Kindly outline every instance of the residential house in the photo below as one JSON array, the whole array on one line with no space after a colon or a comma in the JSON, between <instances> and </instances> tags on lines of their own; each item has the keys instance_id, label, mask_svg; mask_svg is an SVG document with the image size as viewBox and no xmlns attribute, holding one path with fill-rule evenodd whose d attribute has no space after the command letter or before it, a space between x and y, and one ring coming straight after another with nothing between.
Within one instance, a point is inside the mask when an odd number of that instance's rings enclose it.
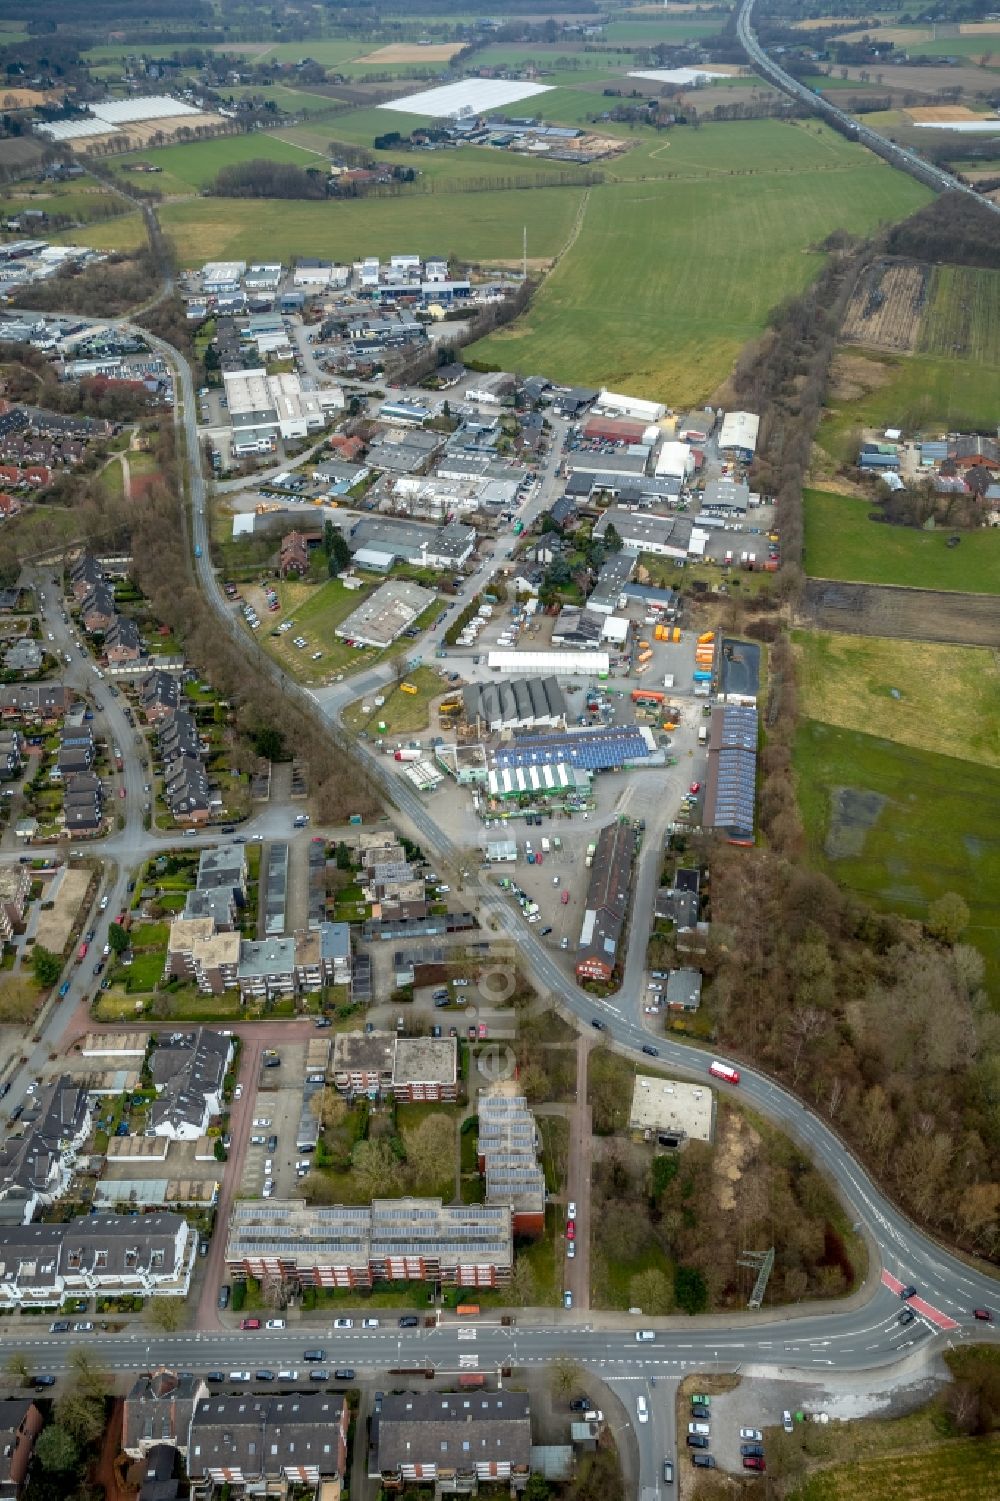
<instances>
[{"instance_id":1,"label":"residential house","mask_svg":"<svg viewBox=\"0 0 1000 1501\"><path fill-rule=\"evenodd\" d=\"M172 716L182 704L182 693L180 680L171 674L158 669L143 680L141 687L141 705L148 723L156 724Z\"/></svg>"},{"instance_id":2,"label":"residential house","mask_svg":"<svg viewBox=\"0 0 1000 1501\"><path fill-rule=\"evenodd\" d=\"M508 1284L514 1260L510 1209L498 1205L444 1205L440 1199L401 1198L373 1201L371 1205L313 1206L302 1200L234 1201L225 1261L232 1278L252 1278L293 1290L303 1287L369 1288L377 1281L419 1281L474 1288Z\"/></svg>"},{"instance_id":3,"label":"residential house","mask_svg":"<svg viewBox=\"0 0 1000 1501\"><path fill-rule=\"evenodd\" d=\"M0 728L0 781L14 780L19 776L23 766L25 746L23 736L18 728Z\"/></svg>"},{"instance_id":4,"label":"residential house","mask_svg":"<svg viewBox=\"0 0 1000 1501\"><path fill-rule=\"evenodd\" d=\"M699 1009L702 989L702 972L692 969L681 969L670 972L668 976L665 997L667 1009L673 1011L694 1012Z\"/></svg>"},{"instance_id":5,"label":"residential house","mask_svg":"<svg viewBox=\"0 0 1000 1501\"><path fill-rule=\"evenodd\" d=\"M42 1412L33 1400L26 1398L9 1398L0 1401L0 1501L14 1501L21 1495L37 1437L43 1425Z\"/></svg>"},{"instance_id":6,"label":"residential house","mask_svg":"<svg viewBox=\"0 0 1000 1501\"><path fill-rule=\"evenodd\" d=\"M395 1099L401 1102L434 1101L454 1101L457 1097L457 1040L452 1037L398 1037L396 1041L392 1077L392 1087Z\"/></svg>"},{"instance_id":7,"label":"residential house","mask_svg":"<svg viewBox=\"0 0 1000 1501\"><path fill-rule=\"evenodd\" d=\"M20 1205L23 1224L29 1223L38 1209L52 1203L67 1191L76 1162L76 1156L92 1129L89 1095L65 1075L40 1087L23 1111L19 1135L9 1136L0 1146L0 1200Z\"/></svg>"},{"instance_id":8,"label":"residential house","mask_svg":"<svg viewBox=\"0 0 1000 1501\"><path fill-rule=\"evenodd\" d=\"M306 534L294 530L282 537L279 561L279 573L282 578L301 577L309 572L309 561L310 541Z\"/></svg>"},{"instance_id":9,"label":"residential house","mask_svg":"<svg viewBox=\"0 0 1000 1501\"><path fill-rule=\"evenodd\" d=\"M243 1394L231 1396L212 1395L196 1404L191 1426L186 1465L194 1497L201 1501L218 1489L251 1495L284 1496L297 1487L317 1488L323 1480L344 1476L350 1411L344 1396L319 1391L273 1396Z\"/></svg>"},{"instance_id":10,"label":"residential house","mask_svg":"<svg viewBox=\"0 0 1000 1501\"><path fill-rule=\"evenodd\" d=\"M82 602L80 612L81 620L85 630L89 633L102 634L109 629L116 616L116 608L112 590L103 582L88 592Z\"/></svg>"},{"instance_id":11,"label":"residential house","mask_svg":"<svg viewBox=\"0 0 1000 1501\"><path fill-rule=\"evenodd\" d=\"M180 917L171 922L166 955L165 978L183 977L193 979L204 993L219 994L235 986L240 957L240 936L238 932L217 932L211 917L196 918Z\"/></svg>"},{"instance_id":12,"label":"residential house","mask_svg":"<svg viewBox=\"0 0 1000 1501\"><path fill-rule=\"evenodd\" d=\"M30 637L26 636L19 638L4 651L4 667L9 671L31 674L36 673L41 669L45 653L41 643Z\"/></svg>"},{"instance_id":13,"label":"residential house","mask_svg":"<svg viewBox=\"0 0 1000 1501\"><path fill-rule=\"evenodd\" d=\"M0 713L7 719L12 718L43 723L48 725L60 721L69 710L73 702L73 690L63 683L32 683L28 684L0 685Z\"/></svg>"},{"instance_id":14,"label":"residential house","mask_svg":"<svg viewBox=\"0 0 1000 1501\"><path fill-rule=\"evenodd\" d=\"M144 643L135 622L127 617L117 615L105 634L104 644L104 653L109 663L115 665L120 665L137 662L144 652Z\"/></svg>"},{"instance_id":15,"label":"residential house","mask_svg":"<svg viewBox=\"0 0 1000 1501\"><path fill-rule=\"evenodd\" d=\"M513 1092L515 1086L505 1081L479 1094L477 1154L479 1170L485 1180L487 1204L506 1204L511 1209L513 1234L538 1236L543 1233L546 1196L544 1173L538 1161L539 1137L535 1121L524 1097Z\"/></svg>"},{"instance_id":16,"label":"residential house","mask_svg":"<svg viewBox=\"0 0 1000 1501\"><path fill-rule=\"evenodd\" d=\"M161 1366L137 1377L124 1400L122 1450L133 1459L140 1459L156 1446L166 1445L186 1457L191 1425L196 1406L211 1394L203 1377L187 1373L178 1373Z\"/></svg>"},{"instance_id":17,"label":"residential house","mask_svg":"<svg viewBox=\"0 0 1000 1501\"><path fill-rule=\"evenodd\" d=\"M435 1487L435 1494L476 1494L480 1484L507 1483L515 1494L528 1483L531 1459L530 1397L525 1392L477 1390L454 1392L405 1392L386 1394L371 1446L369 1476L390 1494L419 1484Z\"/></svg>"},{"instance_id":18,"label":"residential house","mask_svg":"<svg viewBox=\"0 0 1000 1501\"><path fill-rule=\"evenodd\" d=\"M70 589L77 604L82 604L91 591L104 584L104 573L94 556L89 553L83 553L70 566L68 578Z\"/></svg>"},{"instance_id":19,"label":"residential house","mask_svg":"<svg viewBox=\"0 0 1000 1501\"><path fill-rule=\"evenodd\" d=\"M397 1034L386 1031L358 1032L337 1033L334 1041L333 1064L333 1080L338 1091L352 1098L363 1094L374 1100L384 1097L392 1087Z\"/></svg>"},{"instance_id":20,"label":"residential house","mask_svg":"<svg viewBox=\"0 0 1000 1501\"><path fill-rule=\"evenodd\" d=\"M192 1141L204 1135L212 1118L222 1113L224 1080L233 1055L233 1044L229 1038L202 1026L190 1033L176 1033L160 1036L149 1060L149 1067L157 1097L150 1107L149 1126L154 1135L177 1141Z\"/></svg>"}]
</instances>

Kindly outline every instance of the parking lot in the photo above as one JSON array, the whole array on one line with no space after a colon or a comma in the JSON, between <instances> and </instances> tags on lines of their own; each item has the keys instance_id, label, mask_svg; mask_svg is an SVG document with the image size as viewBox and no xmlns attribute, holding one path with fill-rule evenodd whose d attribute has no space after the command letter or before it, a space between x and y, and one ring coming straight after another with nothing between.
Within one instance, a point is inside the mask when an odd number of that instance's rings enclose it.
<instances>
[{"instance_id":1,"label":"parking lot","mask_svg":"<svg viewBox=\"0 0 1000 1501\"><path fill-rule=\"evenodd\" d=\"M247 1129L249 1139L243 1174L242 1191L262 1196L265 1180L270 1179L274 1184L273 1196L277 1198L296 1197L302 1182L296 1175L295 1163L303 1157L296 1149L296 1139L302 1107L305 1059L305 1044L285 1042L280 1049L280 1067L265 1068L266 1056L262 1056L260 1079ZM244 1089L253 1088L248 1082Z\"/></svg>"}]
</instances>

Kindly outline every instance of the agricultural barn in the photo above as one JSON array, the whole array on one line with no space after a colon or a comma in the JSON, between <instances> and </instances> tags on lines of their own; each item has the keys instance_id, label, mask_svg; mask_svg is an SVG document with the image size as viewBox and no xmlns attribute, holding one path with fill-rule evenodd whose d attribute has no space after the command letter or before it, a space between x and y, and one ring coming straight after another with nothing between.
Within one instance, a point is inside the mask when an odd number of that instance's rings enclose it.
<instances>
[{"instance_id":1,"label":"agricultural barn","mask_svg":"<svg viewBox=\"0 0 1000 1501\"><path fill-rule=\"evenodd\" d=\"M891 445L884 445L866 444L861 449L858 459L858 467L863 470L876 471L898 471L900 464L900 457L897 449Z\"/></svg>"}]
</instances>

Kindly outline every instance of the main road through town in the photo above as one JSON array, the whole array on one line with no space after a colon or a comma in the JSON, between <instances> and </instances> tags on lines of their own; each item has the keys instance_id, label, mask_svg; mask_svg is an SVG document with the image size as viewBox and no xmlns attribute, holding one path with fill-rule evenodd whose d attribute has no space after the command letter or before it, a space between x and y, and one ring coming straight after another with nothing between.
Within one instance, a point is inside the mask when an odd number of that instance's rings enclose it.
<instances>
[{"instance_id":1,"label":"main road through town","mask_svg":"<svg viewBox=\"0 0 1000 1501\"><path fill-rule=\"evenodd\" d=\"M918 1321L929 1333L971 1329L973 1306L990 1305L998 1289L990 1270L957 1257L920 1232L879 1188L830 1127L766 1074L740 1063L741 1082L736 1094L788 1132L836 1185L854 1220L866 1229L882 1266L873 1263L869 1279L873 1292L882 1271L888 1283L915 1284L929 1312ZM636 873L631 942L622 986L610 1001L595 1000L580 989L543 944L518 919L515 908L477 874L475 893L480 919L486 927L505 933L516 943L521 961L540 990L584 1026L599 1022L609 1043L635 1057L652 1040L644 1025L644 943L662 857L662 841L649 829ZM196 572L201 587L227 629L244 638L224 598L210 560L204 479L197 436L195 399L189 366L166 344L162 349L178 372L179 411L185 427ZM349 752L363 760L373 780L415 828L426 851L453 869L462 868L463 855L441 830L431 811L407 781L389 773L383 761L364 742L352 741ZM325 718L332 734L346 739L339 715L344 704L390 680L390 665L310 695L287 681L271 658L261 657L267 668ZM850 1315L833 1311L825 1320L807 1316L796 1328L809 1327L819 1340L837 1340L833 1352L816 1360L835 1360L843 1337L854 1356L854 1342L882 1326L872 1308L860 1308ZM708 1058L700 1049L657 1037L658 1063L685 1078L705 1080ZM463 598L472 598L509 554L513 542L506 539L463 589ZM752 1334L757 1359L768 1349L773 1358L786 1359L785 1348L757 1334L757 1315L734 1320L731 1327ZM553 441L533 506L524 515L525 520L546 501L554 478L561 442ZM882 1358L906 1342L900 1333L880 1350ZM995 1337L995 1329L977 1324L977 1329Z\"/></svg>"},{"instance_id":2,"label":"main road through town","mask_svg":"<svg viewBox=\"0 0 1000 1501\"><path fill-rule=\"evenodd\" d=\"M992 1307L998 1284L987 1267L958 1257L918 1230L884 1194L827 1124L765 1074L739 1061L742 1083L733 1093L785 1130L832 1180L872 1251L868 1281L859 1296L818 1309L804 1306L693 1319L642 1319L658 1331L654 1343L637 1343L635 1316L567 1310L522 1310L513 1328L487 1321L403 1330L390 1318L377 1330L334 1331L314 1318L285 1330L97 1333L87 1342L103 1365L125 1374L160 1362L201 1371L299 1370L304 1349L320 1346L328 1368L350 1366L363 1375L420 1366L442 1371L542 1363L563 1352L609 1380L644 1382L693 1370L770 1367L822 1379L827 1374L891 1367L918 1353L971 1335L996 1340L996 1326L973 1323L973 1307ZM393 775L367 745L348 738L339 719L344 703L389 681L390 668L366 672L312 695L284 677L277 665L246 640L225 601L210 561L205 488L196 424L197 407L189 367L171 346L153 339L176 373L176 416L186 440L190 510L181 523L189 527L197 579L221 626L253 654L253 670L270 673L289 696L298 698L356 758L439 864L459 873L464 859L408 782ZM662 855L662 822L653 821L637 864L631 940L621 989L609 1000L597 1000L583 992L557 960L519 921L514 908L476 870L462 887L475 901L484 928L510 937L537 988L583 1028L600 1023L603 1040L639 1062L653 1040L643 1024L644 946ZM77 1340L31 1320L0 1336L0 1354L17 1347L36 1371L65 1372ZM101 848L118 861L108 918L123 894L128 867L159 841L136 821L142 775L129 773L127 826ZM683 1078L706 1082L708 1056L697 1048L657 1037L657 1065ZM551 496L560 444L553 443L536 495L523 514L527 520ZM511 551L506 538L462 592L465 599L477 592ZM68 1010L58 1007L39 1046L52 1047L67 1024ZM901 1327L899 1291L912 1282L916 1320ZM640 1442L644 1485L657 1485L650 1444ZM22 1094L29 1072L20 1069L12 1099ZM65 1006L74 1008L80 996L68 995ZM128 727L112 725L124 740Z\"/></svg>"}]
</instances>

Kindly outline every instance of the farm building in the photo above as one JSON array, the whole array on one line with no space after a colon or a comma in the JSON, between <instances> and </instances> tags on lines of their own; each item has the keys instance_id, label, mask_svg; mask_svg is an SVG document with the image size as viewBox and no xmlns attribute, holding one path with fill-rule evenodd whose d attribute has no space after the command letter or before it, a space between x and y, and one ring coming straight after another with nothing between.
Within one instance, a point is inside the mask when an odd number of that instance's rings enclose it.
<instances>
[{"instance_id":1,"label":"farm building","mask_svg":"<svg viewBox=\"0 0 1000 1501\"><path fill-rule=\"evenodd\" d=\"M861 449L858 459L858 468L874 472L885 470L898 471L900 464L899 452L893 445L881 444L866 444Z\"/></svg>"}]
</instances>

